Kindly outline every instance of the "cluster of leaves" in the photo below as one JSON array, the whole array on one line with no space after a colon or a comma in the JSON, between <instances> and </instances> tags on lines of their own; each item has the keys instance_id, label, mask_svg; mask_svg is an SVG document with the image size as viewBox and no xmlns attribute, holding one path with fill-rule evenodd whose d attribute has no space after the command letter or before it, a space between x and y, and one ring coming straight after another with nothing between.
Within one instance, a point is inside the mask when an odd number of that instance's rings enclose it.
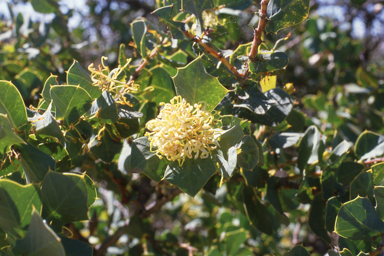
<instances>
[{"instance_id":1,"label":"cluster of leaves","mask_svg":"<svg viewBox=\"0 0 384 256\"><path fill-rule=\"evenodd\" d=\"M244 255L259 254L310 255L307 249L297 243L302 241L304 246L310 239L308 228L325 243L324 248L317 250L332 255L374 255L381 250L384 214L383 194L384 164L376 164L384 153L382 130L383 124L383 86L367 69L359 68L356 73L356 83L332 87L327 94L309 95L302 99L303 109L291 100L292 87L287 85L282 89L276 87L277 76L283 73L289 62L289 55L279 50L287 35L268 48L269 42L262 42L262 32L275 33L298 24L308 17L310 1L262 1L253 42L239 45L235 50L224 49L227 40L237 33L233 23L240 10L246 10L252 3L245 1L210 1L188 0L181 3L159 2L154 13L170 32L141 17L130 24L135 61L126 57L126 45L121 44L118 56L118 68L110 71L103 65L99 70L107 79L99 83L100 76L92 76L75 60L64 77L41 73L47 77L37 103L26 108L26 102L39 91L37 84L31 84L30 62L24 57L6 49L34 37L18 38L21 22L9 34L16 33L16 41L1 46L5 72L0 83L0 249L1 255L105 255L161 255L165 254ZM216 148L207 159L186 159L183 165L160 158L151 150L148 138L144 136L146 123L157 116L159 103L170 101L177 94L191 104L205 101L207 110L220 114L222 129ZM45 13L55 12L57 17L63 17L54 0L30 1L36 10ZM133 93L111 86L111 77L124 87L139 85ZM45 61L41 54L31 60ZM17 55L19 63L11 63ZM47 46L42 43L40 50Z\"/></svg>"}]
</instances>

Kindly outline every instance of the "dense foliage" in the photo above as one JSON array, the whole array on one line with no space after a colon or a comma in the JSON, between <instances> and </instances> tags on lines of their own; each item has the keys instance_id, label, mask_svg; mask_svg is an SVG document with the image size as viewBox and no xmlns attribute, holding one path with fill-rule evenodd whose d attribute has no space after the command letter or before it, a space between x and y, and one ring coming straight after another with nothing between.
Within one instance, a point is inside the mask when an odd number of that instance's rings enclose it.
<instances>
[{"instance_id":1,"label":"dense foliage","mask_svg":"<svg viewBox=\"0 0 384 256\"><path fill-rule=\"evenodd\" d=\"M158 1L151 6L139 1L128 1L128 7L112 8L112 0L105 6L89 2L88 27L68 28L68 21L74 10L63 11L55 0L30 0L35 11L54 15L51 22L31 22L20 13L14 16L10 5L11 20L0 22L0 251L0 255L294 255L379 255L383 247L384 219L384 133L383 125L384 93L380 67L361 43L331 25L331 21L310 15L310 0L264 0L260 2L219 0ZM109 37L119 34L119 40L108 41L102 46L92 39L91 27L106 31L97 20L107 15L110 25ZM366 3L351 1L351 8L364 9ZM376 15L383 11L378 6L371 11ZM364 62L358 56L363 51Z\"/></svg>"}]
</instances>

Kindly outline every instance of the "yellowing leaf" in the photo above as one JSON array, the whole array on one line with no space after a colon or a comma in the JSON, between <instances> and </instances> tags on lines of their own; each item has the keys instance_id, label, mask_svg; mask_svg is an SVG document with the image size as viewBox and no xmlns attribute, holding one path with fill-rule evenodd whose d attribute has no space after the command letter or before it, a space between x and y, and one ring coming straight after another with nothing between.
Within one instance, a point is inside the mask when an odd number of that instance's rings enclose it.
<instances>
[{"instance_id":1,"label":"yellowing leaf","mask_svg":"<svg viewBox=\"0 0 384 256\"><path fill-rule=\"evenodd\" d=\"M265 92L271 89L277 88L276 87L276 80L277 80L276 76L265 76L260 82L261 88L262 86L262 91Z\"/></svg>"}]
</instances>

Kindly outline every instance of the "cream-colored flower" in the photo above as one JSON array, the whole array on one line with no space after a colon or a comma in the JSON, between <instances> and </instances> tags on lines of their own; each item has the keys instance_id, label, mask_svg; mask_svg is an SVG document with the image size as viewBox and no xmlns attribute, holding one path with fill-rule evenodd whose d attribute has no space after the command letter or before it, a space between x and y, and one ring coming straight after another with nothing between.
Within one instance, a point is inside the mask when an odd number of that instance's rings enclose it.
<instances>
[{"instance_id":1,"label":"cream-colored flower","mask_svg":"<svg viewBox=\"0 0 384 256\"><path fill-rule=\"evenodd\" d=\"M136 83L135 85L133 80L126 83L125 80L121 81L120 82L119 77L123 71L129 64L130 60L128 60L126 64L122 67L120 66L110 71L108 66L105 66L104 61L108 58L103 56L101 59L101 64L97 69L93 67L93 63L89 65L88 69L91 73L91 78L94 86L98 86L101 91L107 91L116 95L124 95L125 93L136 92L139 87Z\"/></svg>"},{"instance_id":2,"label":"cream-colored flower","mask_svg":"<svg viewBox=\"0 0 384 256\"><path fill-rule=\"evenodd\" d=\"M192 106L184 99L180 96L176 96L168 103L160 103L163 107L156 119L150 120L145 127L150 131L145 134L150 140L151 151L155 153L161 159L164 155L170 161L178 161L180 166L183 164L186 157L190 159L204 158L208 158L211 151L217 147L214 136L222 130L213 128L213 124L215 120L212 114L205 110L205 103L201 102Z\"/></svg>"}]
</instances>

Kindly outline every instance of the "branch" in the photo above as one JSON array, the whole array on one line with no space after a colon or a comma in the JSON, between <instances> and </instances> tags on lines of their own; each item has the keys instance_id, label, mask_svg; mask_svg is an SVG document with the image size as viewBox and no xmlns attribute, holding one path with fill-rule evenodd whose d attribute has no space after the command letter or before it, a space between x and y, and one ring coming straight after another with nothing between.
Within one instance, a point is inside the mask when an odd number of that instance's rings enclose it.
<instances>
[{"instance_id":1,"label":"branch","mask_svg":"<svg viewBox=\"0 0 384 256\"><path fill-rule=\"evenodd\" d=\"M126 229L129 223L129 219L127 219L124 226L120 227L113 235L105 239L103 243L98 247L96 245L94 252L94 256L104 256L108 248L113 245L116 244L121 236L126 233Z\"/></svg>"},{"instance_id":2,"label":"branch","mask_svg":"<svg viewBox=\"0 0 384 256\"><path fill-rule=\"evenodd\" d=\"M384 162L384 157L382 158L375 158L371 160L364 161L364 164L367 165L375 164L377 163Z\"/></svg>"},{"instance_id":3,"label":"branch","mask_svg":"<svg viewBox=\"0 0 384 256\"><path fill-rule=\"evenodd\" d=\"M269 1L270 0L262 0L261 3L261 9L259 14L260 16L258 26L254 31L254 38L251 46L251 50L249 56L250 61L256 61L255 57L258 51L258 47L259 47L262 41L261 36L262 38L262 34L265 29L268 20L267 15L267 8Z\"/></svg>"},{"instance_id":4,"label":"branch","mask_svg":"<svg viewBox=\"0 0 384 256\"><path fill-rule=\"evenodd\" d=\"M369 254L371 256L375 256L380 255L383 250L384 246L384 236L383 239L381 243L377 248L377 249Z\"/></svg>"},{"instance_id":5,"label":"branch","mask_svg":"<svg viewBox=\"0 0 384 256\"><path fill-rule=\"evenodd\" d=\"M152 214L160 210L163 205L168 202L173 200L176 196L182 193L182 191L181 190L177 188L174 188L170 190L169 193L159 198L151 204L150 205L146 207L145 211L141 214L141 217L146 218L150 216Z\"/></svg>"},{"instance_id":6,"label":"branch","mask_svg":"<svg viewBox=\"0 0 384 256\"><path fill-rule=\"evenodd\" d=\"M216 51L207 44L202 42L202 39L199 39L187 31L182 31L185 36L190 38L193 41L197 43L203 47L205 51L223 63L236 77L239 81L243 79L242 75L238 72L236 68L228 62L228 61L221 53Z\"/></svg>"}]
</instances>

